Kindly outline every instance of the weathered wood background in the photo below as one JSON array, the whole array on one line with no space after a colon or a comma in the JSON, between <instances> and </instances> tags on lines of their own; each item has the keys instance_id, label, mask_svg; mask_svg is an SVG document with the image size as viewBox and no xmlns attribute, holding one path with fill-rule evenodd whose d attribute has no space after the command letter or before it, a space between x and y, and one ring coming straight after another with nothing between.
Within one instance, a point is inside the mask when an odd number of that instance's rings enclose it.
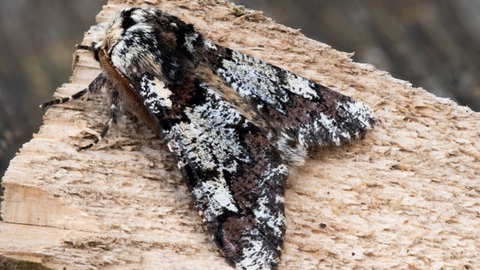
<instances>
[{"instance_id":1,"label":"weathered wood background","mask_svg":"<svg viewBox=\"0 0 480 270\"><path fill-rule=\"evenodd\" d=\"M154 5L191 23L209 39L292 71L367 103L374 108L378 120L375 127L364 139L340 148L327 148L312 154L305 167L290 176L286 197L287 232L280 269L359 268L433 269L446 268L479 268L480 156L480 114L428 93L369 65L352 62L349 54L339 52L326 45L307 38L297 31L275 23L258 12L249 12L237 17L235 6L215 1L190 1L184 0L164 2L150 0L143 5ZM149 132L147 128L124 117L103 142L94 150L76 152L76 146L88 144L88 135L97 133L107 119L107 105L102 102L102 96L90 96L88 102L74 102L49 109L45 114L43 126L30 142L26 143L12 162L3 179L5 194L1 209L3 221L0 225L0 256L38 262L55 269L189 269L230 269L204 230L179 172L165 146ZM101 70L89 53L78 51L75 58L75 67L71 82L58 89L58 95L69 95L84 88ZM135 5L137 1L111 0L97 17L98 21L108 21L121 7ZM83 44L90 43L88 33Z\"/></svg>"}]
</instances>

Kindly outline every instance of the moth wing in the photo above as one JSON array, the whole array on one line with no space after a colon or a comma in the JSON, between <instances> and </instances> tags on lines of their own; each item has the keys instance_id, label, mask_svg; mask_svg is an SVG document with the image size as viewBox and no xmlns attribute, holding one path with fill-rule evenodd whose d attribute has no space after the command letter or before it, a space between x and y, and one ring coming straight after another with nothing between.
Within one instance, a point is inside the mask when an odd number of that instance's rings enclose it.
<instances>
[{"instance_id":1,"label":"moth wing","mask_svg":"<svg viewBox=\"0 0 480 270\"><path fill-rule=\"evenodd\" d=\"M319 146L341 145L355 138L363 136L367 129L371 128L374 122L374 115L370 108L363 103L355 100L289 71L233 50L218 45L208 44L207 48L216 52L221 52L224 56L217 62L216 73L229 83L233 89L255 107L267 120L272 126L279 130L283 130L288 137L300 143L307 148Z\"/></svg>"},{"instance_id":2,"label":"moth wing","mask_svg":"<svg viewBox=\"0 0 480 270\"><path fill-rule=\"evenodd\" d=\"M168 140L168 147L175 156L197 208L202 212L208 228L218 246L226 258L240 269L272 269L279 261L285 228L284 205L284 190L288 169L277 150L271 143L264 130L249 120L225 100L218 95L218 89L212 89L205 83L199 83L196 90L197 103L182 108L185 120L170 120L163 128ZM150 77L144 76L141 84L146 107L167 109L165 98L147 98L158 92L157 84ZM158 114L158 119L165 117L166 113L152 109L153 115Z\"/></svg>"}]
</instances>

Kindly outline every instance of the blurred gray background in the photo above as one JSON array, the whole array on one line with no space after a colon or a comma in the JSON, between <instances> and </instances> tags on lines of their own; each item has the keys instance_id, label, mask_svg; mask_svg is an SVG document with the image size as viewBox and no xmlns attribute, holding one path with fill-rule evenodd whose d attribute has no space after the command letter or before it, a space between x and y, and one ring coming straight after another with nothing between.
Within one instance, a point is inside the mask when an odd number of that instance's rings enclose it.
<instances>
[{"instance_id":1,"label":"blurred gray background","mask_svg":"<svg viewBox=\"0 0 480 270\"><path fill-rule=\"evenodd\" d=\"M338 50L355 53L354 60L372 64L380 69L388 71L395 77L406 80L437 95L450 98L477 111L480 111L480 81L479 70L480 64L480 0L408 0L400 1L366 0L361 1L347 0L330 1L326 0L233 0L237 4L242 4L249 8L261 10L278 22L294 28L299 28L308 36L326 43ZM41 124L43 113L37 106L50 99L56 88L69 80L71 73L72 56L76 44L81 42L84 33L94 22L94 18L107 0L0 0L0 35L2 39L0 46L0 178L10 160L24 142L28 141Z\"/></svg>"}]
</instances>

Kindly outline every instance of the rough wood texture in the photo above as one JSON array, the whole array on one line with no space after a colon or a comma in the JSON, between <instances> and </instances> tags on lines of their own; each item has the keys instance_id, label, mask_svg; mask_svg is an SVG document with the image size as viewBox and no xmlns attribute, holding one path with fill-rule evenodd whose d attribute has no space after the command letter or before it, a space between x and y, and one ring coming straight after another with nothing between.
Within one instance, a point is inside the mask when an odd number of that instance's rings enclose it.
<instances>
[{"instance_id":1,"label":"rough wood texture","mask_svg":"<svg viewBox=\"0 0 480 270\"><path fill-rule=\"evenodd\" d=\"M479 268L480 156L479 133L480 114L447 100L438 98L369 65L353 63L348 54L336 51L324 44L308 39L297 31L277 24L257 12L248 12L237 18L233 6L213 1L182 1L165 2L147 1L194 24L208 39L288 69L367 103L375 109L378 124L364 139L343 147L323 149L312 155L305 166L290 177L286 197L287 230L280 269L313 269L333 267L399 269ZM201 269L230 269L203 228L180 174L164 144L150 133L147 128L124 116L103 142L94 150L76 152L75 147L90 142L84 136L98 132L107 118L107 105L101 101L102 96L91 96L88 102L74 102L52 108L45 114L43 127L12 161L3 181L5 190L0 227L0 255L38 262L56 269ZM72 82L58 89L58 95L69 95L85 87L99 72L99 66L86 51L75 54L75 66ZM109 20L124 1L112 0L97 17L99 21ZM133 6L137 1L128 1Z\"/></svg>"}]
</instances>

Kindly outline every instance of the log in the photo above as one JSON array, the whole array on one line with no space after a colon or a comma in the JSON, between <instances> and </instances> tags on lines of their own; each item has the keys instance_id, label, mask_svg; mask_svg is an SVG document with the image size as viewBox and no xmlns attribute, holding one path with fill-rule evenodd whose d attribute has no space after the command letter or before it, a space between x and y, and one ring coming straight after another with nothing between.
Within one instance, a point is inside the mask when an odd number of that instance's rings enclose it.
<instances>
[{"instance_id":1,"label":"log","mask_svg":"<svg viewBox=\"0 0 480 270\"><path fill-rule=\"evenodd\" d=\"M413 268L480 268L478 245L480 237L480 181L480 114L446 99L439 98L366 64L354 63L348 54L306 37L296 30L277 24L257 11L244 10L231 4L213 1L144 1L143 5L156 6L193 24L207 39L292 71L369 104L375 111L377 123L364 139L345 146L325 148L311 154L305 165L290 176L286 193L287 230L280 269L359 268ZM162 141L155 136L143 125L123 115L119 122L95 149L78 152L75 147L88 144L108 119L108 109L104 94L89 96L87 102L73 102L53 107L45 113L44 123L32 140L25 144L11 163L3 179L4 194L1 210L3 220L0 224L0 261L12 259L34 262L53 269L231 269L205 231L175 162ZM74 58L74 69L71 81L58 89L56 95L66 96L85 88L101 70L88 51L77 51ZM139 5L140 1L110 0L97 17L98 22L108 21L122 6ZM87 34L82 44L89 44L91 37Z\"/></svg>"}]
</instances>

